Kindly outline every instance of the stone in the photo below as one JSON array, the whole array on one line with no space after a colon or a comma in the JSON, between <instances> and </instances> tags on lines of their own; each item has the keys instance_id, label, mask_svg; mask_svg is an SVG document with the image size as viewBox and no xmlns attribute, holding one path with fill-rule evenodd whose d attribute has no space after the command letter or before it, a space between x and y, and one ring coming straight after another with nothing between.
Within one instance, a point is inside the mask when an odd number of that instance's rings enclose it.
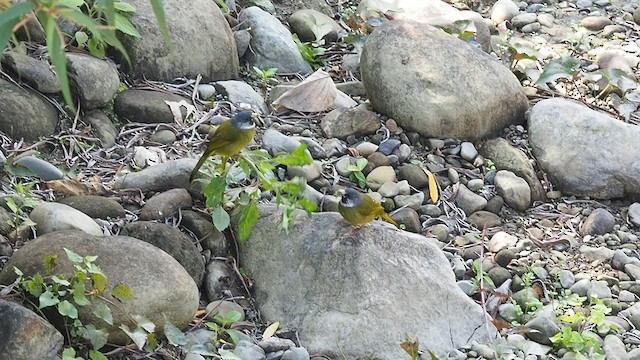
<instances>
[{"instance_id":1,"label":"stone","mask_svg":"<svg viewBox=\"0 0 640 360\"><path fill-rule=\"evenodd\" d=\"M363 157L367 157L369 156L378 150L378 145L372 143L367 141L365 141L355 146L355 148L358 152L359 155Z\"/></svg>"},{"instance_id":2,"label":"stone","mask_svg":"<svg viewBox=\"0 0 640 360\"><path fill-rule=\"evenodd\" d=\"M591 247L587 245L583 245L579 248L579 252L584 256L592 261L597 260L603 262L610 262L614 255L615 251L611 249L604 247Z\"/></svg>"},{"instance_id":3,"label":"stone","mask_svg":"<svg viewBox=\"0 0 640 360\"><path fill-rule=\"evenodd\" d=\"M481 210L472 213L467 219L469 223L475 226L479 229L482 229L485 225L489 228L493 227L497 227L501 225L501 218L497 215L493 213L486 211Z\"/></svg>"},{"instance_id":4,"label":"stone","mask_svg":"<svg viewBox=\"0 0 640 360\"><path fill-rule=\"evenodd\" d=\"M229 289L235 278L235 274L224 261L213 260L206 266L206 270L203 282L203 286L206 294L209 301L214 301L223 298L223 291Z\"/></svg>"},{"instance_id":5,"label":"stone","mask_svg":"<svg viewBox=\"0 0 640 360\"><path fill-rule=\"evenodd\" d=\"M592 31L600 31L606 26L612 24L611 20L607 17L603 16L587 16L580 21L580 26Z\"/></svg>"},{"instance_id":6,"label":"stone","mask_svg":"<svg viewBox=\"0 0 640 360\"><path fill-rule=\"evenodd\" d=\"M157 223L149 221L138 221L127 224L122 229L120 234L138 239L150 244L164 251L178 261L186 270L193 279L196 285L201 285L204 274L204 260L195 245L191 242L191 238L177 229L163 223Z\"/></svg>"},{"instance_id":7,"label":"stone","mask_svg":"<svg viewBox=\"0 0 640 360\"><path fill-rule=\"evenodd\" d=\"M629 206L628 211L628 215L630 222L634 225L638 227L640 227L640 203L635 202Z\"/></svg>"},{"instance_id":8,"label":"stone","mask_svg":"<svg viewBox=\"0 0 640 360\"><path fill-rule=\"evenodd\" d=\"M465 213L465 214L470 215L475 212L483 209L487 202L485 198L471 191L464 185L460 185L458 191L457 197L455 198L455 202L457 206L461 208Z\"/></svg>"},{"instance_id":9,"label":"stone","mask_svg":"<svg viewBox=\"0 0 640 360\"><path fill-rule=\"evenodd\" d=\"M623 342L618 336L610 334L610 335L605 336L604 340L603 349L607 359L610 360L629 360L629 355L626 350L625 344Z\"/></svg>"},{"instance_id":10,"label":"stone","mask_svg":"<svg viewBox=\"0 0 640 360\"><path fill-rule=\"evenodd\" d=\"M591 285L591 281L588 279L581 279L574 283L569 289L572 293L576 293L580 296L586 296L589 289Z\"/></svg>"},{"instance_id":11,"label":"stone","mask_svg":"<svg viewBox=\"0 0 640 360\"><path fill-rule=\"evenodd\" d=\"M5 51L1 61L3 66L15 75L17 81L24 81L37 90L44 93L57 93L61 91L57 76L47 61L39 60L27 55L14 51Z\"/></svg>"},{"instance_id":12,"label":"stone","mask_svg":"<svg viewBox=\"0 0 640 360\"><path fill-rule=\"evenodd\" d=\"M297 176L307 179L305 180L309 183L314 180L319 178L322 174L323 170L321 162L316 160L311 163L312 164L301 166L287 166L287 175L291 178Z\"/></svg>"},{"instance_id":13,"label":"stone","mask_svg":"<svg viewBox=\"0 0 640 360\"><path fill-rule=\"evenodd\" d=\"M395 196L399 194L399 186L396 182L392 182L391 181L383 183L377 191L381 196L390 198Z\"/></svg>"},{"instance_id":14,"label":"stone","mask_svg":"<svg viewBox=\"0 0 640 360\"><path fill-rule=\"evenodd\" d=\"M251 65L261 69L278 68L278 72L285 73L298 73L307 74L312 72L312 68L304 59L300 53L296 44L292 39L292 35L289 31L277 18L257 7L253 6L244 9L238 16L242 29L249 29L251 36L251 41L250 46L253 51L248 51L244 55Z\"/></svg>"},{"instance_id":15,"label":"stone","mask_svg":"<svg viewBox=\"0 0 640 360\"><path fill-rule=\"evenodd\" d=\"M30 217L36 224L37 231L40 235L61 230L66 230L71 229L80 230L88 234L99 236L105 235L97 223L90 217L70 206L62 204L49 202L44 202L32 210Z\"/></svg>"},{"instance_id":16,"label":"stone","mask_svg":"<svg viewBox=\"0 0 640 360\"><path fill-rule=\"evenodd\" d=\"M350 135L360 136L373 134L380 126L380 122L376 114L368 109L364 106L359 106L354 108L340 109L333 110L324 116L321 121L320 126L325 136L332 138L346 139Z\"/></svg>"},{"instance_id":17,"label":"stone","mask_svg":"<svg viewBox=\"0 0 640 360\"><path fill-rule=\"evenodd\" d=\"M528 337L535 342L546 345L552 345L550 338L562 330L561 329L553 309L545 308L537 314L534 318L525 324L526 327L536 330L538 330L528 333Z\"/></svg>"},{"instance_id":18,"label":"stone","mask_svg":"<svg viewBox=\"0 0 640 360\"><path fill-rule=\"evenodd\" d=\"M496 263L502 267L507 267L510 263L512 260L517 258L517 256L513 250L505 248L500 250L494 255L494 259Z\"/></svg>"},{"instance_id":19,"label":"stone","mask_svg":"<svg viewBox=\"0 0 640 360\"><path fill-rule=\"evenodd\" d=\"M100 139L103 147L107 148L112 147L115 143L119 133L107 115L100 111L94 111L85 115L84 120L86 122L90 125L92 130L96 137Z\"/></svg>"},{"instance_id":20,"label":"stone","mask_svg":"<svg viewBox=\"0 0 640 360\"><path fill-rule=\"evenodd\" d=\"M343 235L352 228L335 213L313 213L310 218L303 211L296 211L296 220L288 234L279 231L277 223L279 218L273 206L260 208L261 216L248 240L240 243L240 260L255 279L255 294L263 320L269 322L280 320L283 327L297 329L300 341L310 353L321 353L330 357L356 358L364 354L375 353L378 358L399 359L404 356L396 341L408 332L420 339L420 343L434 352L445 352L475 339L487 337L482 309L455 285L455 278L446 258L432 240L374 222L347 236ZM340 352L336 349L335 334L337 323L343 324L343 332L349 334L349 341L340 343ZM447 316L438 315L439 311L429 309L442 309L442 298L446 298ZM408 287L404 285L407 274L417 286ZM307 241L315 238L319 230L326 241ZM419 289L430 288L428 297ZM494 325L488 324L490 333L495 333ZM421 308L420 313L410 309ZM292 302L299 306L291 307ZM403 266L396 265L399 260Z\"/></svg>"},{"instance_id":21,"label":"stone","mask_svg":"<svg viewBox=\"0 0 640 360\"><path fill-rule=\"evenodd\" d=\"M522 13L513 17L511 20L513 27L520 29L525 26L535 22L537 19L537 15L534 13Z\"/></svg>"},{"instance_id":22,"label":"stone","mask_svg":"<svg viewBox=\"0 0 640 360\"><path fill-rule=\"evenodd\" d=\"M328 158L325 149L317 142L313 139L308 137L302 136L295 136L292 138L307 146L307 149L310 153L313 159L323 159Z\"/></svg>"},{"instance_id":23,"label":"stone","mask_svg":"<svg viewBox=\"0 0 640 360\"><path fill-rule=\"evenodd\" d=\"M416 165L412 164L404 164L398 168L398 173L397 175L400 180L406 180L409 184L417 189L423 189L428 187L428 177L423 169Z\"/></svg>"},{"instance_id":24,"label":"stone","mask_svg":"<svg viewBox=\"0 0 640 360\"><path fill-rule=\"evenodd\" d=\"M245 104L250 105L251 109L265 115L270 113L270 111L262 96L255 91L251 86L243 81L231 80L219 81L214 85L218 93L225 95L227 99L235 104Z\"/></svg>"},{"instance_id":25,"label":"stone","mask_svg":"<svg viewBox=\"0 0 640 360\"><path fill-rule=\"evenodd\" d=\"M143 192L164 190L174 188L185 188L189 186L189 178L192 170L197 163L197 159L185 159L170 160L169 161L146 168L138 172L128 173L120 173L114 180L114 189L119 189L136 188Z\"/></svg>"},{"instance_id":26,"label":"stone","mask_svg":"<svg viewBox=\"0 0 640 360\"><path fill-rule=\"evenodd\" d=\"M47 181L54 180L62 179L64 175L62 171L52 164L44 160L38 158L34 156L24 156L19 158L14 162L17 164L26 167L34 173L43 180Z\"/></svg>"},{"instance_id":27,"label":"stone","mask_svg":"<svg viewBox=\"0 0 640 360\"><path fill-rule=\"evenodd\" d=\"M238 358L245 360L266 360L265 353L260 347L256 345L251 342L245 340L241 340L236 346L233 352Z\"/></svg>"},{"instance_id":28,"label":"stone","mask_svg":"<svg viewBox=\"0 0 640 360\"><path fill-rule=\"evenodd\" d=\"M404 208L393 213L392 218L400 225L404 225L406 230L414 233L418 233L422 230L422 226L418 214L414 209L410 208Z\"/></svg>"},{"instance_id":29,"label":"stone","mask_svg":"<svg viewBox=\"0 0 640 360\"><path fill-rule=\"evenodd\" d=\"M174 123L175 121L173 113L165 101L177 102L186 101L190 104L190 100L178 95L157 91L150 90L128 89L118 94L115 99L114 104L114 111L121 120L126 121L142 123ZM182 116L187 114L183 111Z\"/></svg>"},{"instance_id":30,"label":"stone","mask_svg":"<svg viewBox=\"0 0 640 360\"><path fill-rule=\"evenodd\" d=\"M498 194L503 198L505 203L511 207L519 211L523 211L527 209L531 203L531 190L527 182L513 173L507 170L501 170L497 172L495 179L495 184Z\"/></svg>"},{"instance_id":31,"label":"stone","mask_svg":"<svg viewBox=\"0 0 640 360\"><path fill-rule=\"evenodd\" d=\"M267 129L263 136L263 142L262 147L266 150L273 156L281 152L290 153L292 152L301 145L301 142L292 137L283 134L276 130L272 129Z\"/></svg>"},{"instance_id":32,"label":"stone","mask_svg":"<svg viewBox=\"0 0 640 360\"><path fill-rule=\"evenodd\" d=\"M615 224L615 218L610 212L603 208L599 208L594 210L593 210L591 214L587 217L580 229L580 231L583 236L590 235L600 235L608 233L612 231Z\"/></svg>"},{"instance_id":33,"label":"stone","mask_svg":"<svg viewBox=\"0 0 640 360\"><path fill-rule=\"evenodd\" d=\"M531 190L531 201L547 201L546 193L536 175L536 173L527 155L521 150L511 145L508 140L501 138L494 138L483 143L480 148L480 154L484 157L493 161L497 170L507 170L512 172L519 177L525 179Z\"/></svg>"},{"instance_id":34,"label":"stone","mask_svg":"<svg viewBox=\"0 0 640 360\"><path fill-rule=\"evenodd\" d=\"M185 329L193 318L198 307L199 299L198 288L190 276L177 261L163 251L145 242L125 236L114 236L107 238L95 236L78 231L58 231L39 236L28 242L13 255L0 273L0 284L8 285L14 281L16 275L13 271L14 266L24 272L25 276L32 276L39 272L43 274L47 272L43 260L46 256L57 255L55 265L51 270L51 274L71 274L74 264L70 261L62 248L66 248L81 256L97 255L96 263L109 280L103 296L110 298L113 287L120 283L125 283L132 292L134 296L126 302L120 303L115 307L107 303L95 301L91 305L79 308L79 319L85 324L99 324L109 332L108 342L125 346L132 340L119 328L120 324L129 324L131 314L144 316L158 326L163 327L165 317L180 329ZM98 319L92 312L97 304L105 304L111 308L113 319L113 326Z\"/></svg>"},{"instance_id":35,"label":"stone","mask_svg":"<svg viewBox=\"0 0 640 360\"><path fill-rule=\"evenodd\" d=\"M504 205L504 201L502 197L498 195L496 195L489 199L486 206L485 205L484 210L495 214L499 214L501 210Z\"/></svg>"},{"instance_id":36,"label":"stone","mask_svg":"<svg viewBox=\"0 0 640 360\"><path fill-rule=\"evenodd\" d=\"M475 192L482 189L484 186L484 181L481 179L472 179L467 182L466 187L473 192Z\"/></svg>"},{"instance_id":37,"label":"stone","mask_svg":"<svg viewBox=\"0 0 640 360\"><path fill-rule=\"evenodd\" d=\"M634 280L640 280L640 266L633 264L629 263L625 265L624 266L624 271Z\"/></svg>"},{"instance_id":38,"label":"stone","mask_svg":"<svg viewBox=\"0 0 640 360\"><path fill-rule=\"evenodd\" d=\"M590 282L590 286L587 291L587 297L592 298L590 297L595 297L599 299L608 299L612 297L611 291L606 281L602 280L596 280Z\"/></svg>"},{"instance_id":39,"label":"stone","mask_svg":"<svg viewBox=\"0 0 640 360\"><path fill-rule=\"evenodd\" d=\"M499 231L492 236L488 244L488 251L496 253L503 249L515 247L517 243L518 239L514 236L503 231Z\"/></svg>"},{"instance_id":40,"label":"stone","mask_svg":"<svg viewBox=\"0 0 640 360\"><path fill-rule=\"evenodd\" d=\"M191 196L187 190L182 188L178 188L159 193L147 200L141 211L139 216L140 220L163 220L171 216L180 209L190 208L192 205L192 200Z\"/></svg>"},{"instance_id":41,"label":"stone","mask_svg":"<svg viewBox=\"0 0 640 360\"><path fill-rule=\"evenodd\" d=\"M130 4L135 6L136 10L128 19L138 30L141 37L120 36L131 61L131 67L126 70L133 78L165 81L170 83L173 79L182 77L194 79L201 74L203 82L238 78L239 62L235 43L231 29L219 7L209 0L197 0L186 2L178 0L164 0L163 5L165 16L171 39L171 44L166 43L160 31L150 2L146 0L130 0Z\"/></svg>"},{"instance_id":42,"label":"stone","mask_svg":"<svg viewBox=\"0 0 640 360\"><path fill-rule=\"evenodd\" d=\"M374 110L392 118L406 131L415 131L426 137L449 137L473 140L482 139L501 132L507 125L522 123L527 106L527 99L517 78L498 61L439 29L412 21L390 21L379 27L367 38L361 58L361 68L362 80ZM479 117L476 104L483 104L483 109L492 109ZM433 94L448 94L445 96L433 96Z\"/></svg>"},{"instance_id":43,"label":"stone","mask_svg":"<svg viewBox=\"0 0 640 360\"><path fill-rule=\"evenodd\" d=\"M171 130L166 129L162 129L155 132L149 137L149 140L163 145L169 145L173 143L177 140L176 134Z\"/></svg>"},{"instance_id":44,"label":"stone","mask_svg":"<svg viewBox=\"0 0 640 360\"><path fill-rule=\"evenodd\" d=\"M58 200L59 203L67 205L93 218L106 219L124 217L125 215L125 209L116 201L111 198L102 196L88 195L82 195L78 196L68 196Z\"/></svg>"},{"instance_id":45,"label":"stone","mask_svg":"<svg viewBox=\"0 0 640 360\"><path fill-rule=\"evenodd\" d=\"M379 166L369 173L366 177L366 183L369 188L375 191L379 189L383 183L390 181L393 182L397 181L395 172L392 166Z\"/></svg>"},{"instance_id":46,"label":"stone","mask_svg":"<svg viewBox=\"0 0 640 360\"><path fill-rule=\"evenodd\" d=\"M236 312L241 315L239 321L244 321L245 315L243 307L236 303L232 301L222 300L217 300L209 303L206 307L206 318L210 320L215 320L215 316L218 314L224 318L229 318L232 312Z\"/></svg>"},{"instance_id":47,"label":"stone","mask_svg":"<svg viewBox=\"0 0 640 360\"><path fill-rule=\"evenodd\" d=\"M614 254L611 260L611 264L612 268L619 270L624 270L626 264L632 264L640 267L640 259L633 257L629 256L621 249L614 250Z\"/></svg>"},{"instance_id":48,"label":"stone","mask_svg":"<svg viewBox=\"0 0 640 360\"><path fill-rule=\"evenodd\" d=\"M337 41L339 33L344 32L341 26L334 20L330 17L318 11L310 9L303 9L297 11L290 16L288 22L292 32L297 34L300 40L304 42L315 42L324 39L328 42L333 42Z\"/></svg>"},{"instance_id":49,"label":"stone","mask_svg":"<svg viewBox=\"0 0 640 360\"><path fill-rule=\"evenodd\" d=\"M308 352L305 348L299 347L294 347L287 350L286 350L282 356L281 360L309 360L310 356Z\"/></svg>"},{"instance_id":50,"label":"stone","mask_svg":"<svg viewBox=\"0 0 640 360\"><path fill-rule=\"evenodd\" d=\"M478 154L478 152L473 143L469 142L463 142L462 141L461 146L460 156L465 160L472 162Z\"/></svg>"},{"instance_id":51,"label":"stone","mask_svg":"<svg viewBox=\"0 0 640 360\"><path fill-rule=\"evenodd\" d=\"M36 141L41 137L51 136L54 132L58 121L58 114L55 108L40 96L32 92L22 89L7 81L0 79L0 130L10 137L17 140L23 138L28 141Z\"/></svg>"},{"instance_id":52,"label":"stone","mask_svg":"<svg viewBox=\"0 0 640 360\"><path fill-rule=\"evenodd\" d=\"M575 284L575 278L573 274L570 270L566 270L564 269L559 271L559 280L561 285L564 289L568 289Z\"/></svg>"},{"instance_id":53,"label":"stone","mask_svg":"<svg viewBox=\"0 0 640 360\"><path fill-rule=\"evenodd\" d=\"M9 301L0 300L0 333L0 349L2 349L2 358L14 360L28 360L35 359L52 360L56 358L57 353L62 350L64 339L61 333L57 330L49 323L37 314L17 303Z\"/></svg>"},{"instance_id":54,"label":"stone","mask_svg":"<svg viewBox=\"0 0 640 360\"><path fill-rule=\"evenodd\" d=\"M499 0L492 6L490 17L493 22L497 24L510 20L519 13L519 9L517 5L511 0Z\"/></svg>"},{"instance_id":55,"label":"stone","mask_svg":"<svg viewBox=\"0 0 640 360\"><path fill-rule=\"evenodd\" d=\"M295 347L295 343L290 339L274 337L267 338L269 339L259 341L257 345L261 347L266 353L270 353L279 351L284 350Z\"/></svg>"},{"instance_id":56,"label":"stone","mask_svg":"<svg viewBox=\"0 0 640 360\"><path fill-rule=\"evenodd\" d=\"M93 57L94 56L78 53L66 53L69 79L72 90L77 94L84 109L89 110L105 106L111 101L118 90L120 83L119 74L114 64L107 61Z\"/></svg>"},{"instance_id":57,"label":"stone","mask_svg":"<svg viewBox=\"0 0 640 360\"><path fill-rule=\"evenodd\" d=\"M532 151L540 166L547 174L552 182L562 193L604 199L640 196L640 167L636 166L636 153L640 152L640 145L637 140L640 136L640 129L633 125L618 121L611 117L595 111L580 103L574 101L556 98L542 100L532 107L529 119L529 141ZM593 146L587 141L594 133L598 134L598 146Z\"/></svg>"},{"instance_id":58,"label":"stone","mask_svg":"<svg viewBox=\"0 0 640 360\"><path fill-rule=\"evenodd\" d=\"M398 208L405 206L409 207L415 210L419 208L423 204L424 200L424 192L419 192L411 195L398 195L394 197L394 201L397 209Z\"/></svg>"},{"instance_id":59,"label":"stone","mask_svg":"<svg viewBox=\"0 0 640 360\"><path fill-rule=\"evenodd\" d=\"M493 282L496 286L500 286L501 285L506 281L511 278L511 274L510 274L509 270L506 269L500 266L496 266L492 268L488 271L489 278L490 277L493 281Z\"/></svg>"}]
</instances>

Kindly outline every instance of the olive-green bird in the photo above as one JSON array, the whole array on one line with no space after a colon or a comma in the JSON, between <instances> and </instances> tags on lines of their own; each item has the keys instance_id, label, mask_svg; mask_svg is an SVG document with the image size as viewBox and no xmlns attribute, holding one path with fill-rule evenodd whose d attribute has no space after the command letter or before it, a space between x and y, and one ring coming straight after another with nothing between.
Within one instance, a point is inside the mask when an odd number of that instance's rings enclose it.
<instances>
[{"instance_id":1,"label":"olive-green bird","mask_svg":"<svg viewBox=\"0 0 640 360\"><path fill-rule=\"evenodd\" d=\"M338 205L339 213L349 222L354 225L360 225L365 224L377 218L381 218L389 222L397 227L397 223L385 212L382 206L367 195L363 195L351 188L347 188Z\"/></svg>"},{"instance_id":2,"label":"olive-green bird","mask_svg":"<svg viewBox=\"0 0 640 360\"><path fill-rule=\"evenodd\" d=\"M205 151L192 171L189 181L193 181L200 168L209 157L217 154L222 156L223 169L225 168L228 158L239 153L242 149L250 143L255 133L255 125L253 121L251 112L245 111L234 115L231 119L224 122L215 130Z\"/></svg>"}]
</instances>

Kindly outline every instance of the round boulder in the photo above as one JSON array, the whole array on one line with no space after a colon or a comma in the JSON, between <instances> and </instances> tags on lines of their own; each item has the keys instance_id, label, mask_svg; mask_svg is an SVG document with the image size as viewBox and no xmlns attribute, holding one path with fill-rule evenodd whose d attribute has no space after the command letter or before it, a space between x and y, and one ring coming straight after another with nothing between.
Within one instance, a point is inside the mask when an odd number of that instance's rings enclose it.
<instances>
[{"instance_id":1,"label":"round boulder","mask_svg":"<svg viewBox=\"0 0 640 360\"><path fill-rule=\"evenodd\" d=\"M370 100L375 110L392 118L406 131L415 131L426 137L449 137L472 140L479 140L498 133L507 125L523 123L527 105L527 99L517 78L503 65L485 53L435 27L411 21L391 21L376 29L368 38L364 46L361 62L362 80Z\"/></svg>"}]
</instances>

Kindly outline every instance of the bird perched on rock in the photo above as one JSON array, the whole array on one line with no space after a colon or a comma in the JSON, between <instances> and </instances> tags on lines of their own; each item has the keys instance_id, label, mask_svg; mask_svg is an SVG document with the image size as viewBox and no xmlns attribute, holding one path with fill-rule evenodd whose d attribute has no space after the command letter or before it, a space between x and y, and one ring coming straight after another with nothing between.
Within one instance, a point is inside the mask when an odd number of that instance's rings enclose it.
<instances>
[{"instance_id":1,"label":"bird perched on rock","mask_svg":"<svg viewBox=\"0 0 640 360\"><path fill-rule=\"evenodd\" d=\"M383 207L366 194L364 195L353 189L347 188L338 205L339 213L349 222L354 225L363 225L377 218L381 218L389 222L397 227L397 223L385 212Z\"/></svg>"},{"instance_id":2,"label":"bird perched on rock","mask_svg":"<svg viewBox=\"0 0 640 360\"><path fill-rule=\"evenodd\" d=\"M215 130L205 151L192 171L189 181L192 181L200 168L209 157L217 154L222 156L223 169L225 168L228 158L239 153L252 139L255 133L255 125L253 121L253 113L246 111L234 115L231 119L224 122Z\"/></svg>"}]
</instances>

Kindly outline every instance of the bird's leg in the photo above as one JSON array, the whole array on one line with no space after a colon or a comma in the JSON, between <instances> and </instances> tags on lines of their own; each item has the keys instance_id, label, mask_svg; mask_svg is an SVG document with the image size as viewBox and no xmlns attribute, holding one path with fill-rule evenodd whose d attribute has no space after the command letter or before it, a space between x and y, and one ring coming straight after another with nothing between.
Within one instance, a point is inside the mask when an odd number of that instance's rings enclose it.
<instances>
[{"instance_id":1,"label":"bird's leg","mask_svg":"<svg viewBox=\"0 0 640 360\"><path fill-rule=\"evenodd\" d=\"M222 171L224 174L226 166L226 165L229 158L228 156L222 156Z\"/></svg>"}]
</instances>

